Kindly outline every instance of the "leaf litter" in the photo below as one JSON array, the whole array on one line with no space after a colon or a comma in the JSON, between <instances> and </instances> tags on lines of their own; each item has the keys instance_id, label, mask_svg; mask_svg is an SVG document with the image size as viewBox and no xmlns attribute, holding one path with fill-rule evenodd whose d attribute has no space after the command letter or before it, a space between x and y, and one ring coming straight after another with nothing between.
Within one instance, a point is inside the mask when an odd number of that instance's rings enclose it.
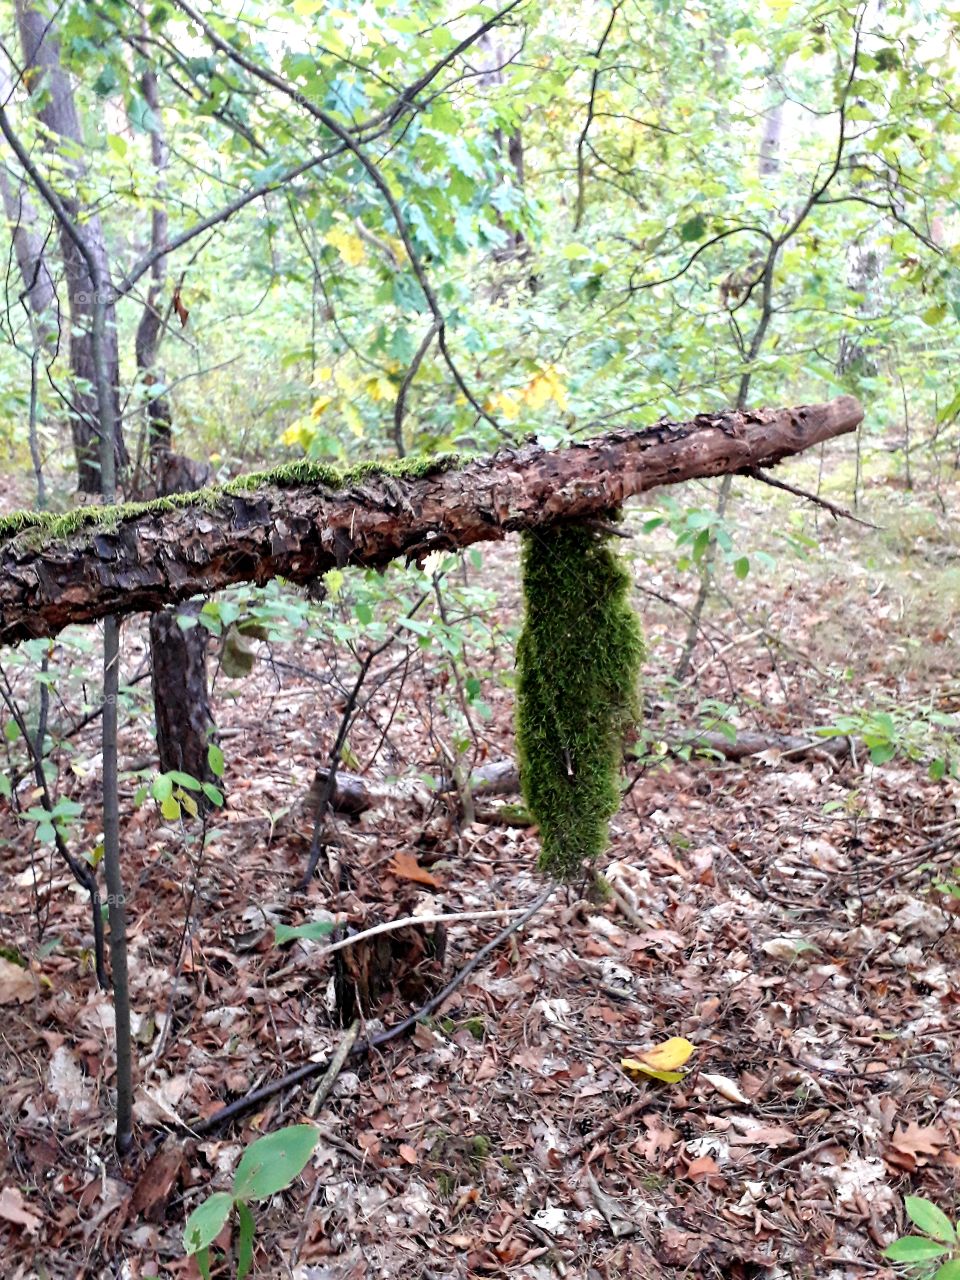
<instances>
[{"instance_id":1,"label":"leaf litter","mask_svg":"<svg viewBox=\"0 0 960 1280\"><path fill-rule=\"evenodd\" d=\"M635 764L601 869L611 889L605 900L566 890L451 995L440 1014L362 1065L347 1063L315 1116L322 1138L301 1180L258 1215L256 1274L311 1280L489 1276L546 1277L806 1276L838 1280L889 1272L879 1253L902 1229L904 1194L924 1195L953 1213L960 1179L960 992L955 901L931 888L952 863L960 804L957 783L930 780L922 764L789 758L773 750L759 760L673 759ZM149 807L132 809L132 783L123 798L132 985L140 1055L139 1150L119 1167L110 1147L111 1018L90 974L86 902L61 888L43 898L59 945L39 954L34 919L37 872L24 832L0 814L9 849L3 868L3 943L30 960L0 967L5 1154L0 1181L0 1244L8 1276L195 1276L181 1249L182 1223L205 1193L228 1186L242 1150L255 1136L304 1119L313 1089L278 1096L219 1134L192 1138L187 1126L276 1075L331 1055L343 1033L334 1016L336 975L322 938L275 946L276 926L346 920L356 931L400 915L523 907L540 891L536 833L522 826L461 822L451 801L424 806L421 784L335 825L328 864L306 897L293 893L311 835L296 809L336 728L337 712L312 679L278 691L273 672L260 663L237 701L219 704L228 757L229 808L215 820L202 855ZM742 726L795 733L831 715L822 678L797 652L834 669L836 635L859 686L921 697L932 674L960 707L953 674L883 664L899 614L868 609L869 587L852 568L838 601L837 565L851 566L849 530L824 531L824 563L751 586L753 610L782 645L773 651L759 637L699 665L696 682L667 707L656 694L679 645L677 616L644 602L650 644L649 729L662 739L706 697L734 703ZM424 776L437 768L423 727L437 712L426 663L403 691L410 708L390 728L397 749ZM509 690L491 686L481 746L491 761L512 754ZM449 924L442 972L452 973L498 930L498 921ZM393 987L362 1019L392 1025L423 1001L399 959ZM512 550L488 552L483 572L500 585L501 627L517 618ZM353 754L364 761L382 730L374 707L350 737ZM645 582L681 601L691 584L654 565ZM721 601L709 622L735 639L743 621ZM323 646L287 657L322 674L333 657ZM149 729L127 725L122 750L150 753ZM95 783L76 770L76 787L94 813Z\"/></svg>"}]
</instances>

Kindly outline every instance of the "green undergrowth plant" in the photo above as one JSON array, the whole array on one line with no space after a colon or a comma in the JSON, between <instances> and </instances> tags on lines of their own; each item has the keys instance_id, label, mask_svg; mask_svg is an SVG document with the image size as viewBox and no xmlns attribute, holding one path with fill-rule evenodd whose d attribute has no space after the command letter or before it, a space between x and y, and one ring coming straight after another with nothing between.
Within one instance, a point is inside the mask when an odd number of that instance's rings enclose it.
<instances>
[{"instance_id":1,"label":"green undergrowth plant","mask_svg":"<svg viewBox=\"0 0 960 1280\"><path fill-rule=\"evenodd\" d=\"M523 535L522 568L525 616L517 648L517 741L524 798L541 832L541 866L561 878L572 878L604 849L608 838L608 822L620 803L619 773L625 735L639 716L637 687L645 650L640 623L628 600L630 575L606 539L581 526L563 526Z\"/></svg>"},{"instance_id":2,"label":"green undergrowth plant","mask_svg":"<svg viewBox=\"0 0 960 1280\"><path fill-rule=\"evenodd\" d=\"M211 1280L211 1247L234 1214L237 1220L236 1280L242 1280L251 1272L256 1225L248 1204L268 1199L289 1186L305 1167L320 1137L319 1131L312 1125L294 1125L274 1132L256 1140L247 1148L237 1165L231 1191L213 1193L192 1212L184 1228L184 1246L188 1256L195 1256L203 1280Z\"/></svg>"},{"instance_id":3,"label":"green undergrowth plant","mask_svg":"<svg viewBox=\"0 0 960 1280\"><path fill-rule=\"evenodd\" d=\"M906 1213L912 1224L921 1231L922 1235L910 1234L897 1239L883 1251L884 1257L902 1266L912 1280L960 1280L960 1223L955 1225L942 1210L928 1200L920 1197L909 1196L905 1198Z\"/></svg>"}]
</instances>

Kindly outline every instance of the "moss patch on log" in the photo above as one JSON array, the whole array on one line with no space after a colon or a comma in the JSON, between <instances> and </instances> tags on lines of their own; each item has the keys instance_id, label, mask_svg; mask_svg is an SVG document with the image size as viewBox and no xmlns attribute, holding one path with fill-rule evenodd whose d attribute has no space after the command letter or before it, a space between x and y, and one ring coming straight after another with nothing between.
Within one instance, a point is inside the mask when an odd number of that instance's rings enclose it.
<instances>
[{"instance_id":1,"label":"moss patch on log","mask_svg":"<svg viewBox=\"0 0 960 1280\"><path fill-rule=\"evenodd\" d=\"M272 469L242 475L223 484L139 502L83 506L62 514L46 512L18 511L0 519L0 542L30 532L43 544L67 538L90 528L112 531L122 523L148 514L169 512L194 507L202 511L214 508L224 497L245 495L269 486L281 488L322 486L335 491L349 490L376 478L417 479L454 469L461 464L461 456L454 454L443 454L433 457L364 462L346 470L302 459Z\"/></svg>"},{"instance_id":2,"label":"moss patch on log","mask_svg":"<svg viewBox=\"0 0 960 1280\"><path fill-rule=\"evenodd\" d=\"M541 867L565 880L574 877L607 846L609 820L620 805L619 776L625 734L639 716L638 682L645 651L640 623L628 600L630 575L608 541L579 526L560 526L523 536L522 570L525 618L517 649L518 687L516 718L521 787L527 804L541 831Z\"/></svg>"}]
</instances>

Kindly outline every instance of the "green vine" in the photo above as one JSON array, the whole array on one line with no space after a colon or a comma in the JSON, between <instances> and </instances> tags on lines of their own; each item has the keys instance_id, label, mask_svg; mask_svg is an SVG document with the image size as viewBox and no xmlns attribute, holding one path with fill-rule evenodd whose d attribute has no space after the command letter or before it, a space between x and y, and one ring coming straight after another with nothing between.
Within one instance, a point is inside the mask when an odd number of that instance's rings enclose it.
<instances>
[{"instance_id":1,"label":"green vine","mask_svg":"<svg viewBox=\"0 0 960 1280\"><path fill-rule=\"evenodd\" d=\"M517 648L518 688L516 719L521 782L525 800L541 832L541 867L566 880L580 874L585 860L594 859L608 843L608 822L620 803L619 777L624 735L639 716L638 680L645 651L640 623L628 600L630 576L607 540L580 526L562 526L524 535L522 561L525 620Z\"/></svg>"}]
</instances>

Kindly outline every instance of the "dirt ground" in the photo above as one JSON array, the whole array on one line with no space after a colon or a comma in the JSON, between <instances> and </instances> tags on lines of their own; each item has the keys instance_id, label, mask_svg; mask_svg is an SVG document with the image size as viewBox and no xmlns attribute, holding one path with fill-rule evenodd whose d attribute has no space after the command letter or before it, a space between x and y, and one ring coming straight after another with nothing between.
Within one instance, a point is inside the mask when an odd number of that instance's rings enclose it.
<instances>
[{"instance_id":1,"label":"dirt ground","mask_svg":"<svg viewBox=\"0 0 960 1280\"><path fill-rule=\"evenodd\" d=\"M302 1179L258 1210L254 1275L315 1280L508 1276L521 1280L692 1277L850 1279L894 1274L879 1252L903 1227L903 1195L926 1195L955 1217L960 1181L960 987L956 899L942 889L960 855L960 785L930 777L920 711L959 717L960 536L938 506L880 485L865 504L881 531L804 516L803 531L818 544L800 559L775 531L797 503L750 490L740 504L753 566L745 582L723 571L689 680L670 685L697 580L679 571L665 531L633 539L638 598L650 637L645 752L627 764L625 797L601 868L608 894L563 887L410 1035L343 1069L316 1115L321 1139ZM3 1001L0 1064L3 1091L0 1256L7 1277L197 1277L181 1246L184 1219L210 1190L223 1189L250 1139L305 1117L320 1079L279 1094L213 1135L190 1136L189 1124L306 1061L323 1061L344 1034L331 1008L333 966L320 941L275 945L275 924L343 916L355 927L411 913L524 908L545 888L534 830L498 821L465 823L451 799L422 803L423 787L402 788L357 819L339 819L310 893L297 893L311 828L297 805L336 733L348 671L328 637L302 644L262 645L256 672L241 684L217 680L229 802L200 841L198 823L164 823L153 803L134 805L140 780L128 772L122 785L133 1001L140 1062L135 1153L118 1165L110 1144L111 1006L91 976L89 906L66 872L0 801L0 943L28 964L29 991ZM373 780L437 772L442 698L453 687L415 639L401 697L386 683L350 738L351 762ZM719 706L739 729L804 734L854 708L909 708L893 759L872 765L862 745L840 762L822 751L792 759L773 749L738 763L666 753L666 745L709 723ZM442 963L417 955L368 1018L388 1027L406 1017L504 926L500 918L450 924ZM485 550L477 581L496 595L487 662L509 676L518 607L514 546ZM86 804L86 834L95 842L98 751L95 722L74 737L59 787ZM494 675L483 683L491 718L474 723L481 757L511 756L511 688ZM696 1045L679 1083L658 1082L620 1064L672 1036ZM151 758L149 717L127 715L120 750L127 770ZM142 668L142 626L125 627L127 676Z\"/></svg>"}]
</instances>

